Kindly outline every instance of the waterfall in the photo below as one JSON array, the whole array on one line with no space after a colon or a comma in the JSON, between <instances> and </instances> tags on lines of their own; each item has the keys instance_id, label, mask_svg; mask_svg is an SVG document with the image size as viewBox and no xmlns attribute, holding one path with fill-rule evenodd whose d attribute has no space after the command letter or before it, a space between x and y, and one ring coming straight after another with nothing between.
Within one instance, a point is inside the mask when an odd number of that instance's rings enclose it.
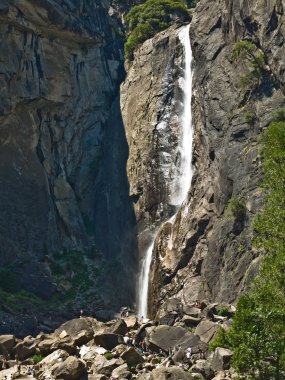
<instances>
[{"instance_id":1,"label":"waterfall","mask_svg":"<svg viewBox=\"0 0 285 380\"><path fill-rule=\"evenodd\" d=\"M169 203L175 205L177 209L185 199L190 188L193 172L191 163L192 159L193 132L192 123L191 101L192 95L192 53L189 32L190 25L186 25L178 35L184 50L184 66L183 75L179 80L179 85L182 89L183 93L183 112L181 116L181 134L178 149L180 157L180 163L177 174L177 179L175 185L173 194L170 195ZM156 237L156 234L154 234L142 262L139 279L139 293L138 316L146 318L148 309L148 299L149 275L152 258L152 253ZM173 222L175 218L175 215L171 217L170 221Z\"/></svg>"}]
</instances>

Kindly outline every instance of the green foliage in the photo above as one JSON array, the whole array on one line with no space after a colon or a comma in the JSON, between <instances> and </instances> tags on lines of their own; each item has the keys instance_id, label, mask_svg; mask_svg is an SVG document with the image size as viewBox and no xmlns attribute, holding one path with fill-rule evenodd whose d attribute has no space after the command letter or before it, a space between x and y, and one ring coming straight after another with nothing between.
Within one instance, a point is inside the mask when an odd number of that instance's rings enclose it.
<instances>
[{"instance_id":1,"label":"green foliage","mask_svg":"<svg viewBox=\"0 0 285 380\"><path fill-rule=\"evenodd\" d=\"M186 0L186 4L188 8L193 8L197 5L198 1L199 0Z\"/></svg>"},{"instance_id":2,"label":"green foliage","mask_svg":"<svg viewBox=\"0 0 285 380\"><path fill-rule=\"evenodd\" d=\"M229 201L227 205L226 212L226 214L231 215L235 218L239 220L244 218L245 215L247 210L245 205L243 201L238 197L237 196L233 196Z\"/></svg>"},{"instance_id":3,"label":"green foliage","mask_svg":"<svg viewBox=\"0 0 285 380\"><path fill-rule=\"evenodd\" d=\"M17 291L17 286L16 277L14 273L9 269L8 268L4 268L0 270L0 289L4 290L2 291L10 292L12 293Z\"/></svg>"},{"instance_id":4,"label":"green foliage","mask_svg":"<svg viewBox=\"0 0 285 380\"><path fill-rule=\"evenodd\" d=\"M257 117L254 111L248 110L244 113L244 118L246 122L247 123L251 125L254 125L257 119Z\"/></svg>"},{"instance_id":5,"label":"green foliage","mask_svg":"<svg viewBox=\"0 0 285 380\"><path fill-rule=\"evenodd\" d=\"M154 36L158 32L163 30L170 26L176 19L185 20L189 20L189 15L184 0L146 0L143 4L137 5L132 8L126 17L129 31L128 38L125 44L125 55L127 59L132 60L134 52L144 41Z\"/></svg>"},{"instance_id":6,"label":"green foliage","mask_svg":"<svg viewBox=\"0 0 285 380\"><path fill-rule=\"evenodd\" d=\"M42 361L43 360L43 356L40 355L40 354L36 354L32 356L32 361L33 359L34 364L36 364Z\"/></svg>"},{"instance_id":7,"label":"green foliage","mask_svg":"<svg viewBox=\"0 0 285 380\"><path fill-rule=\"evenodd\" d=\"M230 342L228 340L227 334L225 330L221 327L218 330L216 335L214 339L211 341L209 346L211 351L214 351L217 347L230 348L231 346Z\"/></svg>"},{"instance_id":8,"label":"green foliage","mask_svg":"<svg viewBox=\"0 0 285 380\"><path fill-rule=\"evenodd\" d=\"M273 117L274 121L278 121L281 122L285 121L285 108L281 108L277 109L274 113L273 111L272 116Z\"/></svg>"},{"instance_id":9,"label":"green foliage","mask_svg":"<svg viewBox=\"0 0 285 380\"><path fill-rule=\"evenodd\" d=\"M104 354L104 356L107 360L111 360L113 358L113 354L109 352L108 352Z\"/></svg>"},{"instance_id":10,"label":"green foliage","mask_svg":"<svg viewBox=\"0 0 285 380\"><path fill-rule=\"evenodd\" d=\"M73 299L78 294L82 294L92 286L92 282L89 277L88 273L88 269L86 261L86 257L84 253L77 251L63 251L65 252L60 252L55 255L54 259L51 263L51 269L53 275L57 281L59 287L65 294L65 299ZM66 283L70 284L69 285L68 289L66 289Z\"/></svg>"},{"instance_id":11,"label":"green foliage","mask_svg":"<svg viewBox=\"0 0 285 380\"><path fill-rule=\"evenodd\" d=\"M225 317L229 315L229 312L227 307L221 307L218 311L218 315L221 316L225 316Z\"/></svg>"},{"instance_id":12,"label":"green foliage","mask_svg":"<svg viewBox=\"0 0 285 380\"><path fill-rule=\"evenodd\" d=\"M234 352L232 364L241 374L246 375L249 379L268 380L279 380L284 379L285 363L285 232L285 122L273 121L263 135L264 146L262 151L263 159L264 181L263 186L265 194L264 207L256 219L254 225L256 232L255 245L264 252L260 272L256 280L252 294L243 296L238 302L236 314L234 318L232 328L228 331L220 331L211 346L213 350L216 346L230 347Z\"/></svg>"},{"instance_id":13,"label":"green foliage","mask_svg":"<svg viewBox=\"0 0 285 380\"><path fill-rule=\"evenodd\" d=\"M240 80L240 84L242 88L254 90L260 85L263 77L266 71L265 64L265 56L264 52L260 49L253 43L249 41L238 41L234 46L232 53L232 59L235 61L241 61L245 64L248 69L247 73L241 76Z\"/></svg>"},{"instance_id":14,"label":"green foliage","mask_svg":"<svg viewBox=\"0 0 285 380\"><path fill-rule=\"evenodd\" d=\"M20 312L21 312L26 309L29 309L31 305L36 305L34 306L43 308L42 307L45 303L47 301L44 301L38 297L34 295L33 294L23 290L22 291L14 292L13 293L2 290L0 290L0 299L2 303L9 306L15 313Z\"/></svg>"}]
</instances>

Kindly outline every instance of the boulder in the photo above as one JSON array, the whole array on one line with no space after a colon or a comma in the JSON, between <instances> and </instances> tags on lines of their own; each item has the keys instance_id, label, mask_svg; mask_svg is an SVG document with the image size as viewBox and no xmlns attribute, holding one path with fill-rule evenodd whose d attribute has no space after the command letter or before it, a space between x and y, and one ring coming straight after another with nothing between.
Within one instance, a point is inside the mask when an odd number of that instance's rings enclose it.
<instances>
[{"instance_id":1,"label":"boulder","mask_svg":"<svg viewBox=\"0 0 285 380\"><path fill-rule=\"evenodd\" d=\"M178 350L177 353L176 351L172 357L172 359L174 363L180 363L184 361L186 356L184 350Z\"/></svg>"},{"instance_id":2,"label":"boulder","mask_svg":"<svg viewBox=\"0 0 285 380\"><path fill-rule=\"evenodd\" d=\"M52 337L45 339L39 342L37 346L41 354L41 355L45 356L56 350L55 348L54 351L51 347L56 343L57 343L57 339Z\"/></svg>"},{"instance_id":3,"label":"boulder","mask_svg":"<svg viewBox=\"0 0 285 380\"><path fill-rule=\"evenodd\" d=\"M88 374L88 380L108 380L108 379L105 375L97 374L93 375L95 374Z\"/></svg>"},{"instance_id":4,"label":"boulder","mask_svg":"<svg viewBox=\"0 0 285 380\"><path fill-rule=\"evenodd\" d=\"M215 336L218 330L219 326L213 322L208 320L203 320L205 321L200 322L196 329L195 328L195 333L198 337L199 335L200 340L205 343L209 343Z\"/></svg>"},{"instance_id":5,"label":"boulder","mask_svg":"<svg viewBox=\"0 0 285 380\"><path fill-rule=\"evenodd\" d=\"M87 372L83 361L73 356L69 356L65 361L54 364L54 365L51 369L51 373L55 378L56 379L73 380L77 380L80 376Z\"/></svg>"},{"instance_id":6,"label":"boulder","mask_svg":"<svg viewBox=\"0 0 285 380\"><path fill-rule=\"evenodd\" d=\"M205 360L197 360L195 364L191 367L191 372L201 374L206 380L210 380L214 376L214 372L209 362Z\"/></svg>"},{"instance_id":7,"label":"boulder","mask_svg":"<svg viewBox=\"0 0 285 380\"><path fill-rule=\"evenodd\" d=\"M153 380L193 380L192 376L187 372L182 369L174 367L172 368L167 368L159 367L161 368L157 368L152 371Z\"/></svg>"},{"instance_id":8,"label":"boulder","mask_svg":"<svg viewBox=\"0 0 285 380\"><path fill-rule=\"evenodd\" d=\"M184 315L183 319L182 317L182 322L184 322L187 327L192 327L196 326L201 322L201 318L193 317L188 315Z\"/></svg>"},{"instance_id":9,"label":"boulder","mask_svg":"<svg viewBox=\"0 0 285 380\"><path fill-rule=\"evenodd\" d=\"M15 339L14 335L1 335L0 338L0 353L3 355L9 355L11 354L16 342L15 343Z\"/></svg>"},{"instance_id":10,"label":"boulder","mask_svg":"<svg viewBox=\"0 0 285 380\"><path fill-rule=\"evenodd\" d=\"M51 345L50 350L52 352L56 350L61 349L67 351L70 355L74 355L78 353L78 350L74 341L71 341L71 339L68 335L67 337L63 339L57 340Z\"/></svg>"},{"instance_id":11,"label":"boulder","mask_svg":"<svg viewBox=\"0 0 285 380\"><path fill-rule=\"evenodd\" d=\"M92 318L77 318L79 319L74 319L66 322L59 327L59 328L55 330L54 335L57 336L62 336L64 333L64 337L68 335L69 336L76 340L76 344L84 344L91 340L94 336L94 332L92 326L93 321Z\"/></svg>"},{"instance_id":12,"label":"boulder","mask_svg":"<svg viewBox=\"0 0 285 380\"><path fill-rule=\"evenodd\" d=\"M165 315L159 319L159 324L162 325L166 325L173 326L177 317L178 317L178 313L170 313Z\"/></svg>"},{"instance_id":13,"label":"boulder","mask_svg":"<svg viewBox=\"0 0 285 380\"><path fill-rule=\"evenodd\" d=\"M231 350L223 348L217 347L214 352L214 354L212 360L212 367L214 370L216 372L228 369L230 368L230 362L232 355L233 357L233 353Z\"/></svg>"},{"instance_id":14,"label":"boulder","mask_svg":"<svg viewBox=\"0 0 285 380\"><path fill-rule=\"evenodd\" d=\"M126 351L127 347L125 344L121 344L117 346L113 349L112 353L113 351L114 355L116 355L120 356Z\"/></svg>"},{"instance_id":15,"label":"boulder","mask_svg":"<svg viewBox=\"0 0 285 380\"><path fill-rule=\"evenodd\" d=\"M135 366L139 364L144 362L144 358L142 356L134 347L131 347L125 351L121 356L122 359L127 362L127 363L130 367Z\"/></svg>"},{"instance_id":16,"label":"boulder","mask_svg":"<svg viewBox=\"0 0 285 380\"><path fill-rule=\"evenodd\" d=\"M94 338L94 341L96 345L101 346L108 350L111 350L118 345L124 343L123 337L119 335L108 333L98 333L100 334L96 334Z\"/></svg>"},{"instance_id":17,"label":"boulder","mask_svg":"<svg viewBox=\"0 0 285 380\"><path fill-rule=\"evenodd\" d=\"M128 331L128 328L126 322L122 319L118 319L112 326L107 329L106 328L106 333L121 335L125 335Z\"/></svg>"},{"instance_id":18,"label":"boulder","mask_svg":"<svg viewBox=\"0 0 285 380\"><path fill-rule=\"evenodd\" d=\"M21 342L19 342L14 348L14 354L17 355L19 360L22 361L30 357L36 353L36 346L34 345L29 346L23 341Z\"/></svg>"},{"instance_id":19,"label":"boulder","mask_svg":"<svg viewBox=\"0 0 285 380\"><path fill-rule=\"evenodd\" d=\"M154 351L159 352L160 349L167 353L171 349L172 349L176 346L181 345L182 349L187 349L185 348L191 347L194 352L198 352L198 346L205 352L207 348L206 345L202 342L198 336L190 332L186 329L182 327L168 326L158 326L150 331L148 338L150 350Z\"/></svg>"},{"instance_id":20,"label":"boulder","mask_svg":"<svg viewBox=\"0 0 285 380\"><path fill-rule=\"evenodd\" d=\"M117 359L115 358L108 360L103 356L97 356L95 359L91 369L94 374L101 374L106 376L110 376L114 369L124 364L124 362L121 358Z\"/></svg>"},{"instance_id":21,"label":"boulder","mask_svg":"<svg viewBox=\"0 0 285 380\"><path fill-rule=\"evenodd\" d=\"M138 321L136 316L134 315L130 315L130 316L123 318L127 326L128 330L132 330L137 329L139 325L138 326Z\"/></svg>"},{"instance_id":22,"label":"boulder","mask_svg":"<svg viewBox=\"0 0 285 380\"><path fill-rule=\"evenodd\" d=\"M66 360L68 356L68 354L66 351L62 350L58 350L56 351L55 351L41 360L40 365L41 368L46 368L50 367L57 362Z\"/></svg>"},{"instance_id":23,"label":"boulder","mask_svg":"<svg viewBox=\"0 0 285 380\"><path fill-rule=\"evenodd\" d=\"M127 364L124 364L120 366L113 370L112 374L112 378L113 377L117 379L122 379L122 378L126 379L130 379L132 378L132 374L129 370L129 368Z\"/></svg>"},{"instance_id":24,"label":"boulder","mask_svg":"<svg viewBox=\"0 0 285 380\"><path fill-rule=\"evenodd\" d=\"M192 317L197 318L201 316L201 309L197 308L193 306L185 305L187 306L184 306L183 310L185 314Z\"/></svg>"}]
</instances>

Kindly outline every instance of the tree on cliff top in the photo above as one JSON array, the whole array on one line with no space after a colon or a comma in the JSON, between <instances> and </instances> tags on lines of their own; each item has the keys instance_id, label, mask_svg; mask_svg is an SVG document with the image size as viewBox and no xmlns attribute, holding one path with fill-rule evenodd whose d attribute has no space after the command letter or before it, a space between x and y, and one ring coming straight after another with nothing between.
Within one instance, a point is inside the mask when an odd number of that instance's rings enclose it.
<instances>
[{"instance_id":1,"label":"tree on cliff top","mask_svg":"<svg viewBox=\"0 0 285 380\"><path fill-rule=\"evenodd\" d=\"M264 253L260 273L256 280L252 294L241 297L237 307L237 312L231 329L227 332L220 330L216 339L212 345L212 349L219 346L230 348L234 351L233 364L240 373L245 374L251 379L268 380L278 380L285 379L285 264L285 120L283 119L285 112L279 112L278 121L272 122L263 134L264 145L263 156L264 181L263 186L265 193L265 207L259 214L255 222L256 235L255 243Z\"/></svg>"},{"instance_id":2,"label":"tree on cliff top","mask_svg":"<svg viewBox=\"0 0 285 380\"><path fill-rule=\"evenodd\" d=\"M146 40L152 37L157 33L169 27L173 23L177 21L185 21L190 20L189 12L188 12L186 4L184 0L148 0L142 4L133 7L127 15L126 20L129 31L128 38L125 45L125 55L127 59L132 60L134 52L138 47L141 44Z\"/></svg>"}]
</instances>

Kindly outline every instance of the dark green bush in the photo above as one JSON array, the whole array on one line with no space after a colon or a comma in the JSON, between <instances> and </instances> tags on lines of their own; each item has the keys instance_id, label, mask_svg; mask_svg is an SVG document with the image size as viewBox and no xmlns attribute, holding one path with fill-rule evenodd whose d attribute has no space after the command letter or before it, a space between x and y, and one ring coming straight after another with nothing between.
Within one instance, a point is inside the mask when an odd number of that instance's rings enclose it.
<instances>
[{"instance_id":1,"label":"dark green bush","mask_svg":"<svg viewBox=\"0 0 285 380\"><path fill-rule=\"evenodd\" d=\"M249 110L244 113L244 115L245 121L249 124L253 126L255 123L257 119L257 117L254 111Z\"/></svg>"},{"instance_id":2,"label":"dark green bush","mask_svg":"<svg viewBox=\"0 0 285 380\"><path fill-rule=\"evenodd\" d=\"M36 354L32 356L32 361L33 359L34 364L36 364L42 361L43 360L43 356L39 354Z\"/></svg>"},{"instance_id":3,"label":"dark green bush","mask_svg":"<svg viewBox=\"0 0 285 380\"><path fill-rule=\"evenodd\" d=\"M185 21L190 19L186 4L183 0L147 0L142 4L134 6L126 16L126 20L129 32L128 34L128 38L125 44L125 55L127 59L132 60L134 51L146 40L154 36L158 32L165 29L178 20Z\"/></svg>"},{"instance_id":4,"label":"dark green bush","mask_svg":"<svg viewBox=\"0 0 285 380\"><path fill-rule=\"evenodd\" d=\"M113 354L108 352L104 354L104 356L107 360L111 360L113 358Z\"/></svg>"},{"instance_id":5,"label":"dark green bush","mask_svg":"<svg viewBox=\"0 0 285 380\"><path fill-rule=\"evenodd\" d=\"M277 110L272 113L272 117L274 120L275 121L280 122L284 122L285 120L285 108L278 108Z\"/></svg>"},{"instance_id":6,"label":"dark green bush","mask_svg":"<svg viewBox=\"0 0 285 380\"><path fill-rule=\"evenodd\" d=\"M265 55L263 51L256 46L253 42L245 40L241 40L235 44L232 53L232 58L234 61L238 61L242 62L245 66L247 68L248 72L241 76L240 81L241 87L246 89L255 90L261 83L263 78L267 72L265 62Z\"/></svg>"},{"instance_id":7,"label":"dark green bush","mask_svg":"<svg viewBox=\"0 0 285 380\"><path fill-rule=\"evenodd\" d=\"M238 219L242 219L245 215L247 210L245 205L243 201L237 196L233 196L229 201L227 205L226 212L226 213L231 215L235 218Z\"/></svg>"},{"instance_id":8,"label":"dark green bush","mask_svg":"<svg viewBox=\"0 0 285 380\"><path fill-rule=\"evenodd\" d=\"M218 315L221 316L225 317L229 316L229 312L227 307L221 307L218 311Z\"/></svg>"}]
</instances>

